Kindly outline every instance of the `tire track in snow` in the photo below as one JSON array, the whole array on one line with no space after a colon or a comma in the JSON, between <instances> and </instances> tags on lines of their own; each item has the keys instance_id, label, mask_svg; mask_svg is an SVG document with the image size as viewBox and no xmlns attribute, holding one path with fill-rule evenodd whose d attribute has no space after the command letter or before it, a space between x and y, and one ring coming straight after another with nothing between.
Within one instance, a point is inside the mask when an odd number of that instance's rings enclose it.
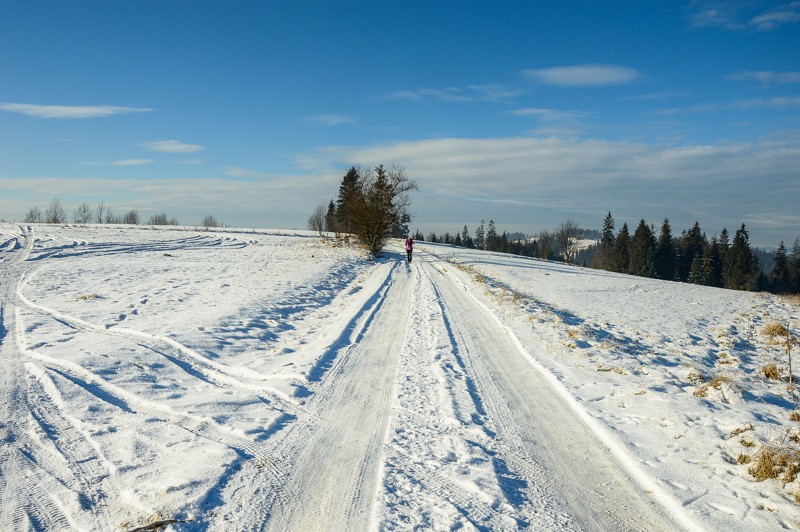
<instances>
[{"instance_id":1,"label":"tire track in snow","mask_svg":"<svg viewBox=\"0 0 800 532\"><path fill-rule=\"evenodd\" d=\"M398 394L388 442L384 484L386 505L380 523L380 528L417 527L438 529L469 526L480 529L516 529L529 525L523 503L518 496L509 497L498 472L501 463L492 449L494 434L484 401L463 358L469 356L468 348L452 325L424 258L418 257L412 270L415 284L409 328L411 340L404 346L398 385ZM563 525L563 520L553 519L553 526Z\"/></svg>"},{"instance_id":2,"label":"tire track in snow","mask_svg":"<svg viewBox=\"0 0 800 532\"><path fill-rule=\"evenodd\" d=\"M442 295L441 300L456 329L470 332L459 336L470 356L464 357L494 425L498 457L504 461L514 475L527 481L528 489L535 488L528 498L532 501L540 500L542 494L535 491L540 486L560 494L576 524L587 529L670 530L690 525L680 513L674 516L643 490L603 442L574 410L576 406L565 401L554 386L531 361L532 357L527 353L513 334L500 324L490 310L481 304L453 274L437 266L436 284Z\"/></svg>"},{"instance_id":3,"label":"tire track in snow","mask_svg":"<svg viewBox=\"0 0 800 532\"><path fill-rule=\"evenodd\" d=\"M307 399L307 413L302 414L284 431L269 440L272 471L278 471L278 477L263 478L260 462L246 463L234 478L229 479L220 496L224 511L213 516L210 528L223 528L226 523L250 523L253 529L280 530L364 530L369 528L374 497L377 490L381 456L399 350L404 343L405 327L397 327L397 316L404 325L410 288L394 266L384 282L332 345L329 366L317 381L310 384L313 394Z\"/></svg>"},{"instance_id":4,"label":"tire track in snow","mask_svg":"<svg viewBox=\"0 0 800 532\"><path fill-rule=\"evenodd\" d=\"M35 426L33 414L29 409L29 385L23 365L23 359L18 348L17 289L22 277L23 264L30 254L34 244L35 234L31 227L20 225L18 234L13 237L17 243L4 251L3 266L0 270L0 364L0 501L0 530L20 530L75 529L79 527L71 518L69 509L64 507L61 498L66 490L58 478L63 475L69 477L69 473L64 465L54 462L51 470L45 470L37 460L37 455L41 450L40 443L32 437Z\"/></svg>"}]
</instances>

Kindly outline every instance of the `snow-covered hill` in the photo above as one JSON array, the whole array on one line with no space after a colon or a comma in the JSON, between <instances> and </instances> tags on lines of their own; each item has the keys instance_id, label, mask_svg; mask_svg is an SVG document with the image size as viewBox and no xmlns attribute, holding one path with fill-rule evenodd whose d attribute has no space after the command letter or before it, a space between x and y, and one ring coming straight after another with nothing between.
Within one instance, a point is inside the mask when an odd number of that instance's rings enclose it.
<instances>
[{"instance_id":1,"label":"snow-covered hill","mask_svg":"<svg viewBox=\"0 0 800 532\"><path fill-rule=\"evenodd\" d=\"M695 529L764 530L798 526L797 482L755 481L742 461L799 423L790 419L797 403L786 382L766 379L763 369L773 363L787 374L786 350L763 332L776 322L798 331L798 304L776 297L637 278L549 262L421 243L410 266L398 246L377 262L365 260L358 251L306 233L100 226L74 227L0 225L0 233L0 529L130 530L160 523L173 530L518 529Z\"/></svg>"}]
</instances>

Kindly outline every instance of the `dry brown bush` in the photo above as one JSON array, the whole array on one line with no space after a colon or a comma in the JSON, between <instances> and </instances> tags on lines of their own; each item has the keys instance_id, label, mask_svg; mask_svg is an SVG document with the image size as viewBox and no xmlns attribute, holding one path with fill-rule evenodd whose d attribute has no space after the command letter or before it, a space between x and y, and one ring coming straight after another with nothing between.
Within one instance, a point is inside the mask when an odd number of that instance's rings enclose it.
<instances>
[{"instance_id":1,"label":"dry brown bush","mask_svg":"<svg viewBox=\"0 0 800 532\"><path fill-rule=\"evenodd\" d=\"M765 378L773 380L780 380L780 373L776 364L771 363L762 367L761 371Z\"/></svg>"},{"instance_id":2,"label":"dry brown bush","mask_svg":"<svg viewBox=\"0 0 800 532\"><path fill-rule=\"evenodd\" d=\"M774 442L762 446L752 457L753 462L748 471L757 481L762 481L775 478L781 480L784 484L793 482L800 471L800 447L795 443L798 439L797 428L785 430Z\"/></svg>"}]
</instances>

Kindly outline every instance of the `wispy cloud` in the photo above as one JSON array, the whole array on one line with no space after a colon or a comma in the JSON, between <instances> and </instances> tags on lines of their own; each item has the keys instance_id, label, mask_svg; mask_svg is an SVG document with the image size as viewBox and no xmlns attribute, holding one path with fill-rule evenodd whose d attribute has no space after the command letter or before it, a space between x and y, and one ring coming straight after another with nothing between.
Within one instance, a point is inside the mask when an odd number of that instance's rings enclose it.
<instances>
[{"instance_id":1,"label":"wispy cloud","mask_svg":"<svg viewBox=\"0 0 800 532\"><path fill-rule=\"evenodd\" d=\"M493 102L508 101L524 93L522 90L509 88L501 84L477 84L465 87L427 88L399 91L389 94L386 98L413 101L438 101L455 103L480 101Z\"/></svg>"},{"instance_id":2,"label":"wispy cloud","mask_svg":"<svg viewBox=\"0 0 800 532\"><path fill-rule=\"evenodd\" d=\"M628 84L640 77L639 71L624 66L603 64L586 64L580 65L567 66L528 70L522 70L522 75L527 78L548 85L563 87L595 87Z\"/></svg>"},{"instance_id":3,"label":"wispy cloud","mask_svg":"<svg viewBox=\"0 0 800 532\"><path fill-rule=\"evenodd\" d=\"M176 140L163 140L161 141L151 141L140 144L140 146L148 150L153 151L167 153L180 154L193 153L203 151L207 148L203 146L195 144L189 144Z\"/></svg>"},{"instance_id":4,"label":"wispy cloud","mask_svg":"<svg viewBox=\"0 0 800 532\"><path fill-rule=\"evenodd\" d=\"M704 145L652 145L641 143L587 139L518 137L477 139L443 138L361 147L331 147L306 163L313 169L327 164L340 170L356 160L366 164L401 162L425 190L415 198L415 226L444 228L461 223L493 218L514 229L551 227L571 216L587 227L598 226L604 213L611 210L616 218L636 222L644 216L655 222L668 215L675 227L689 227L697 219L712 232L750 220L753 213L771 209L778 213L796 213L796 163L800 148L800 138L781 136L778 140ZM773 231L754 221L751 230L762 243L776 244L781 238L770 236ZM794 234L800 216L795 215L774 234ZM477 197L487 203L477 214L474 208L465 213L464 202ZM538 207L534 211L523 205L515 207L508 199Z\"/></svg>"},{"instance_id":5,"label":"wispy cloud","mask_svg":"<svg viewBox=\"0 0 800 532\"><path fill-rule=\"evenodd\" d=\"M224 174L231 177L253 179L265 179L273 177L275 175L266 172L240 167L228 167L223 169Z\"/></svg>"},{"instance_id":6,"label":"wispy cloud","mask_svg":"<svg viewBox=\"0 0 800 532\"><path fill-rule=\"evenodd\" d=\"M690 97L690 92L682 89L675 89L671 90L666 90L631 96L626 97L623 99L630 101L653 101L664 100L681 99Z\"/></svg>"},{"instance_id":7,"label":"wispy cloud","mask_svg":"<svg viewBox=\"0 0 800 532\"><path fill-rule=\"evenodd\" d=\"M320 114L306 117L305 121L314 124L324 126L334 126L348 124L355 122L355 118L349 115L337 114Z\"/></svg>"},{"instance_id":8,"label":"wispy cloud","mask_svg":"<svg viewBox=\"0 0 800 532\"><path fill-rule=\"evenodd\" d=\"M39 118L75 119L94 118L125 114L140 113L150 112L154 109L146 108L119 106L74 106L29 104L5 102L0 104L0 110L18 113Z\"/></svg>"},{"instance_id":9,"label":"wispy cloud","mask_svg":"<svg viewBox=\"0 0 800 532\"><path fill-rule=\"evenodd\" d=\"M535 118L541 125L538 127L529 131L530 135L545 136L560 136L564 137L573 136L583 133L586 128L583 121L591 115L583 111L567 110L561 110L545 108L521 108L508 113L514 116Z\"/></svg>"},{"instance_id":10,"label":"wispy cloud","mask_svg":"<svg viewBox=\"0 0 800 532\"><path fill-rule=\"evenodd\" d=\"M747 110L767 108L780 109L800 106L800 96L782 96L780 97L747 99L724 103L717 103L703 104L687 107L677 107L659 110L654 113L660 115L701 114L730 110Z\"/></svg>"},{"instance_id":11,"label":"wispy cloud","mask_svg":"<svg viewBox=\"0 0 800 532\"><path fill-rule=\"evenodd\" d=\"M566 111L554 109L542 108L524 108L512 111L509 113L515 116L531 116L542 120L553 121L576 120L588 117L588 113L580 111Z\"/></svg>"},{"instance_id":12,"label":"wispy cloud","mask_svg":"<svg viewBox=\"0 0 800 532\"><path fill-rule=\"evenodd\" d=\"M454 87L439 89L424 88L415 90L407 90L399 91L389 94L387 98L394 99L409 100L414 101L435 100L449 102L465 102L474 100L474 96L470 96L465 94L463 89Z\"/></svg>"},{"instance_id":13,"label":"wispy cloud","mask_svg":"<svg viewBox=\"0 0 800 532\"><path fill-rule=\"evenodd\" d=\"M141 166L150 164L154 162L153 160L149 159L127 159L123 160L109 162L88 162L84 164L92 165L115 166Z\"/></svg>"},{"instance_id":14,"label":"wispy cloud","mask_svg":"<svg viewBox=\"0 0 800 532\"><path fill-rule=\"evenodd\" d=\"M771 9L753 18L748 22L749 26L761 31L768 31L776 29L780 26L795 23L800 21L800 1L794 1Z\"/></svg>"},{"instance_id":15,"label":"wispy cloud","mask_svg":"<svg viewBox=\"0 0 800 532\"><path fill-rule=\"evenodd\" d=\"M690 25L695 28L719 27L730 30L745 30L768 31L775 30L785 25L796 23L800 21L800 1L793 1L779 5L764 11L753 12L751 2L745 2L737 0L694 0L690 17Z\"/></svg>"},{"instance_id":16,"label":"wispy cloud","mask_svg":"<svg viewBox=\"0 0 800 532\"><path fill-rule=\"evenodd\" d=\"M741 71L727 76L727 78L735 81L756 82L765 85L774 85L800 83L800 71L779 72L769 71Z\"/></svg>"}]
</instances>

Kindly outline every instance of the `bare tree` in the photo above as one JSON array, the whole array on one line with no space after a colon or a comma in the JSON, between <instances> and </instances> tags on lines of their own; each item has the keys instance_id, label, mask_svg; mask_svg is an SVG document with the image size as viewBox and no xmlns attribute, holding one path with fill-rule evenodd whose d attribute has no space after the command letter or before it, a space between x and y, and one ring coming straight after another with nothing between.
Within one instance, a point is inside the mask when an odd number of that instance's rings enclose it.
<instances>
[{"instance_id":1,"label":"bare tree","mask_svg":"<svg viewBox=\"0 0 800 532\"><path fill-rule=\"evenodd\" d=\"M178 221L174 218L170 219L165 212L160 214L151 216L148 222L149 225L178 225Z\"/></svg>"},{"instance_id":2,"label":"bare tree","mask_svg":"<svg viewBox=\"0 0 800 532\"><path fill-rule=\"evenodd\" d=\"M319 205L314 209L307 222L309 230L317 231L321 237L325 229L326 213L324 205Z\"/></svg>"},{"instance_id":3,"label":"bare tree","mask_svg":"<svg viewBox=\"0 0 800 532\"><path fill-rule=\"evenodd\" d=\"M212 215L208 215L203 218L201 225L206 229L219 227L219 221Z\"/></svg>"},{"instance_id":4,"label":"bare tree","mask_svg":"<svg viewBox=\"0 0 800 532\"><path fill-rule=\"evenodd\" d=\"M103 202L98 202L96 210L96 223L100 224L103 223L108 223L104 217L108 208Z\"/></svg>"},{"instance_id":5,"label":"bare tree","mask_svg":"<svg viewBox=\"0 0 800 532\"><path fill-rule=\"evenodd\" d=\"M554 236L559 249L566 263L573 263L578 250L578 238L580 234L580 229L577 223L573 219L568 219L557 226Z\"/></svg>"},{"instance_id":6,"label":"bare tree","mask_svg":"<svg viewBox=\"0 0 800 532\"><path fill-rule=\"evenodd\" d=\"M45 212L45 223L58 224L66 223L67 217L63 207L59 199L58 198L54 198Z\"/></svg>"},{"instance_id":7,"label":"bare tree","mask_svg":"<svg viewBox=\"0 0 800 532\"><path fill-rule=\"evenodd\" d=\"M24 220L25 223L42 223L42 211L36 206L29 210Z\"/></svg>"},{"instance_id":8,"label":"bare tree","mask_svg":"<svg viewBox=\"0 0 800 532\"><path fill-rule=\"evenodd\" d=\"M140 222L140 217L136 209L132 209L124 215L122 219L122 223L132 225L138 225Z\"/></svg>"},{"instance_id":9,"label":"bare tree","mask_svg":"<svg viewBox=\"0 0 800 532\"><path fill-rule=\"evenodd\" d=\"M73 221L77 224L85 224L90 222L93 218L93 214L90 206L86 203L81 203L75 211L73 217Z\"/></svg>"}]
</instances>

